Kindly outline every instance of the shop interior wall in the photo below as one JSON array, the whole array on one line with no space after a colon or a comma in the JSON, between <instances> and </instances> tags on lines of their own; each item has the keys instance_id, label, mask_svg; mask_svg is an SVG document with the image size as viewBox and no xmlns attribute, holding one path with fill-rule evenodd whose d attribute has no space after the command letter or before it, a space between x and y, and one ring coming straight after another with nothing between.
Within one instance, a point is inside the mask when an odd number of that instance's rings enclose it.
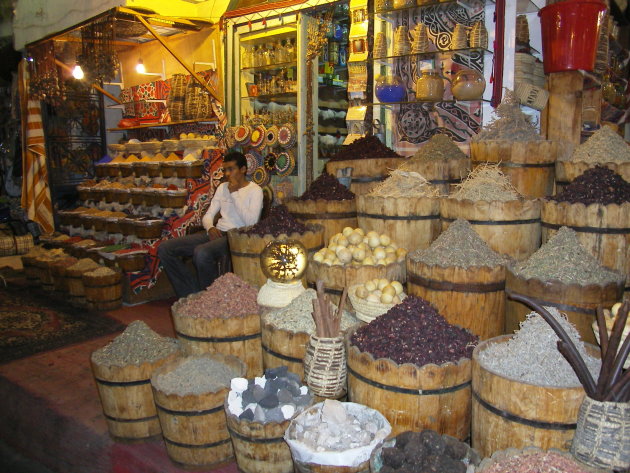
<instances>
[{"instance_id":1,"label":"shop interior wall","mask_svg":"<svg viewBox=\"0 0 630 473\"><path fill-rule=\"evenodd\" d=\"M148 72L162 72L162 61L164 61L166 79L177 73L188 73L181 64L160 44L156 40L151 42L123 50L118 53L122 69L125 88L160 79L156 76L137 74L135 66L141 58ZM219 83L217 93L220 100L223 96L223 67L221 58L221 37L218 25L197 33L191 33L179 38L166 39L167 44L192 68L194 62L215 63L219 78ZM194 71L208 70L212 66L197 64Z\"/></svg>"}]
</instances>

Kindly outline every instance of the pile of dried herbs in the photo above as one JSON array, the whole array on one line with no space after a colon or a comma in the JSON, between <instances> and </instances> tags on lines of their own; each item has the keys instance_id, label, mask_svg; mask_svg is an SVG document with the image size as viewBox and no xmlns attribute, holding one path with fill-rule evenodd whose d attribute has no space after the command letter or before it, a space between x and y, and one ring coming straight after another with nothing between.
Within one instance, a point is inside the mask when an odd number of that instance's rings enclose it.
<instances>
[{"instance_id":1,"label":"pile of dried herbs","mask_svg":"<svg viewBox=\"0 0 630 473\"><path fill-rule=\"evenodd\" d=\"M383 197L412 197L416 198L425 197L438 197L440 194L439 190L420 174L412 171L403 171L400 168L391 172L389 178L384 181L372 190L368 195Z\"/></svg>"},{"instance_id":2,"label":"pile of dried herbs","mask_svg":"<svg viewBox=\"0 0 630 473\"><path fill-rule=\"evenodd\" d=\"M501 172L498 165L494 164L485 164L477 167L470 173L464 182L456 185L457 189L450 197L459 200L484 201L490 202L495 201L505 202L518 200L522 198L507 176Z\"/></svg>"},{"instance_id":3,"label":"pile of dried herbs","mask_svg":"<svg viewBox=\"0 0 630 473\"><path fill-rule=\"evenodd\" d=\"M496 117L476 135L471 138L475 142L496 140L518 142L524 142L539 141L543 139L538 132L530 117L523 113L520 107L518 100L512 91L506 90L502 102L497 108L495 112Z\"/></svg>"},{"instance_id":4,"label":"pile of dried herbs","mask_svg":"<svg viewBox=\"0 0 630 473\"><path fill-rule=\"evenodd\" d=\"M593 134L588 140L576 148L574 152L569 159L571 161L580 161L597 163L614 162L630 162L630 147L619 134L618 134L611 128L607 126L603 126Z\"/></svg>"},{"instance_id":5,"label":"pile of dried herbs","mask_svg":"<svg viewBox=\"0 0 630 473\"><path fill-rule=\"evenodd\" d=\"M579 176L558 194L549 198L557 202L581 203L585 205L596 204L606 205L613 204L620 205L630 201L630 183L624 180L621 176L610 169L598 166L589 169Z\"/></svg>"},{"instance_id":6,"label":"pile of dried herbs","mask_svg":"<svg viewBox=\"0 0 630 473\"><path fill-rule=\"evenodd\" d=\"M374 135L369 135L358 139L351 143L352 144L342 146L340 151L330 158L330 161L335 161L352 160L370 158L400 158L402 157L390 148L385 145Z\"/></svg>"},{"instance_id":7,"label":"pile of dried herbs","mask_svg":"<svg viewBox=\"0 0 630 473\"><path fill-rule=\"evenodd\" d=\"M556 280L564 284L573 284L584 286L591 284L604 285L615 282L622 282L624 278L619 274L600 265L596 258L582 247L575 231L567 227L563 227L526 261L514 265L511 269L517 275L525 279L533 278L546 282Z\"/></svg>"},{"instance_id":8,"label":"pile of dried herbs","mask_svg":"<svg viewBox=\"0 0 630 473\"><path fill-rule=\"evenodd\" d=\"M468 158L447 134L436 133L422 146L418 150L411 159L399 167L400 170L412 171L417 161L426 161L460 159Z\"/></svg>"},{"instance_id":9,"label":"pile of dried herbs","mask_svg":"<svg viewBox=\"0 0 630 473\"><path fill-rule=\"evenodd\" d=\"M448 229L444 232L426 249L419 249L409 254L409 258L414 261L421 262L427 265L434 266L449 267L454 266L464 268L484 266L493 267L504 264L505 259L489 247L485 241L477 234L468 221L462 219L458 219L450 225Z\"/></svg>"}]
</instances>

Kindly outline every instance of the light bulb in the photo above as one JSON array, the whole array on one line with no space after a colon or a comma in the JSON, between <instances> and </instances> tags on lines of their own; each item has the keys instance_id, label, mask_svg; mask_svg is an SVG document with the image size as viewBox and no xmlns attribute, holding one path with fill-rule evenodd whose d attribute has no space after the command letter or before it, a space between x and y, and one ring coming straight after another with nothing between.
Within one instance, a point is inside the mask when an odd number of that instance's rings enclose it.
<instances>
[{"instance_id":1,"label":"light bulb","mask_svg":"<svg viewBox=\"0 0 630 473\"><path fill-rule=\"evenodd\" d=\"M136 67L136 72L139 74L144 74L146 73L146 69L143 63L142 59L139 59L137 64Z\"/></svg>"},{"instance_id":2,"label":"light bulb","mask_svg":"<svg viewBox=\"0 0 630 473\"><path fill-rule=\"evenodd\" d=\"M84 73L80 65L77 62L74 67L72 73L73 77L78 80L80 80L84 78Z\"/></svg>"}]
</instances>

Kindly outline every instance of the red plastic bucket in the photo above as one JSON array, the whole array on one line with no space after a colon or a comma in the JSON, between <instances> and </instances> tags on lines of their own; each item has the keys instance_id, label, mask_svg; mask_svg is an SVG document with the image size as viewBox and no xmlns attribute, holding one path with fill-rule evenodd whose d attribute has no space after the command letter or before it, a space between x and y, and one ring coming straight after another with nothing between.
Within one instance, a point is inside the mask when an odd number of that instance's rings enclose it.
<instances>
[{"instance_id":1,"label":"red plastic bucket","mask_svg":"<svg viewBox=\"0 0 630 473\"><path fill-rule=\"evenodd\" d=\"M566 0L545 7L540 10L544 64L545 73L580 70L593 71L599 36L599 29L604 17L606 5L599 0Z\"/></svg>"}]
</instances>

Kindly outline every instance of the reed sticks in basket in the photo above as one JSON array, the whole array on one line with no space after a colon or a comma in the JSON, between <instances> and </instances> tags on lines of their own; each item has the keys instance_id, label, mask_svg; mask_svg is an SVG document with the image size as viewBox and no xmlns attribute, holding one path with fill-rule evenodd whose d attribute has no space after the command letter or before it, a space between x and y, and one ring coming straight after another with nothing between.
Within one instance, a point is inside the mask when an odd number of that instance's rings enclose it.
<instances>
[{"instance_id":1,"label":"reed sticks in basket","mask_svg":"<svg viewBox=\"0 0 630 473\"><path fill-rule=\"evenodd\" d=\"M344 307L346 303L347 295L347 288L344 288L337 311L333 314L329 297L324 293L324 284L322 280L318 280L316 283L317 298L312 301L313 305L313 311L312 315L316 328L316 336L324 338L335 338L341 336L341 319Z\"/></svg>"}]
</instances>

